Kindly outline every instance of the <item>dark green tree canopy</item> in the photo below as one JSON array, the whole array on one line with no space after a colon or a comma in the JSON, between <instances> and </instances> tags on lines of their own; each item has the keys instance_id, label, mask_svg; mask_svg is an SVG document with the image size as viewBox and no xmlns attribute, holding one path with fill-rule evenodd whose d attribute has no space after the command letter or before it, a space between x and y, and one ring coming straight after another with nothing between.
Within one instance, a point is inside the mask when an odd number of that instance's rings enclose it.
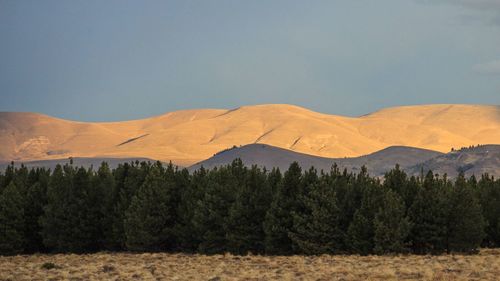
<instances>
[{"instance_id":1,"label":"dark green tree canopy","mask_svg":"<svg viewBox=\"0 0 500 281\"><path fill-rule=\"evenodd\" d=\"M245 165L240 159L235 159L231 164L208 170L203 168L190 172L170 164L133 161L121 164L112 169L104 162L95 170L69 164L56 166L54 170L11 165L0 173L0 254L48 252L145 251L160 251L215 254L228 252L243 255L248 253L282 255L305 254L385 254L400 253L437 254L447 252L475 253L481 247L500 247L500 181L488 175L466 179L463 173L453 180L429 172L420 176L409 176L398 166L386 173L383 179L370 176L364 166L357 173L341 170L335 163L329 171L318 171L312 167L301 167L295 162L282 174L280 170Z\"/></svg>"}]
</instances>

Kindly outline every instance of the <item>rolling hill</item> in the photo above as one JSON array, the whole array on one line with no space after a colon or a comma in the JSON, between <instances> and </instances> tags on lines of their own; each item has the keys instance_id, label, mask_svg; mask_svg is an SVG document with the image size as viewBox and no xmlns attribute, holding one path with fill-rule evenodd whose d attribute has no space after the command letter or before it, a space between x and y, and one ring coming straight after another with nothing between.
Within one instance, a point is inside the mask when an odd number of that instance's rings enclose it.
<instances>
[{"instance_id":1,"label":"rolling hill","mask_svg":"<svg viewBox=\"0 0 500 281\"><path fill-rule=\"evenodd\" d=\"M297 152L328 158L356 157L369 154L391 146L408 146L444 152L448 152L451 148L481 144L500 144L500 106L474 105L429 105L396 107L385 109L359 117L348 117L318 113L297 106L273 104L265 105L245 106L230 110L216 109L184 110L140 120L117 122L79 122L60 119L36 113L0 112L0 161L24 161L62 159L70 157L99 158L143 158L156 159L166 162L171 161L182 166L188 166L208 158L220 151L230 147L257 143L270 145Z\"/></svg>"},{"instance_id":2,"label":"rolling hill","mask_svg":"<svg viewBox=\"0 0 500 281\"><path fill-rule=\"evenodd\" d=\"M188 167L191 172L203 166L210 169L231 163L234 159L239 158L248 166L255 165L269 169L276 167L283 171L287 169L292 162L297 161L304 170L312 166L319 170L328 171L335 162L340 168L357 173L363 165L367 167L369 174L376 176L381 176L398 164L409 174L419 176L422 170L426 172L430 170L441 175L446 174L451 178L456 177L461 170L468 176L474 175L479 176L485 173L500 178L500 145L484 145L456 150L445 154L435 151L411 147L397 146L390 147L364 156L348 158L328 158L300 153L281 148L263 144L251 144L221 151L212 157ZM108 163L110 167L115 168L121 163L136 161L155 161L147 158L73 158L74 165L79 166L96 168L104 161ZM44 167L53 169L57 164L69 163L70 159L54 159L52 160L42 160L23 162L26 167ZM4 170L9 163L0 163L0 170ZM20 162L15 162L18 167Z\"/></svg>"},{"instance_id":3,"label":"rolling hill","mask_svg":"<svg viewBox=\"0 0 500 281\"><path fill-rule=\"evenodd\" d=\"M483 145L470 148L465 148L435 157L407 169L408 172L412 174L419 174L422 169L425 171L432 170L433 172L441 175L446 174L451 177L456 177L460 171L462 171L469 176L473 174L477 176L487 173L496 177L500 177L500 145Z\"/></svg>"},{"instance_id":4,"label":"rolling hill","mask_svg":"<svg viewBox=\"0 0 500 281\"><path fill-rule=\"evenodd\" d=\"M212 168L231 163L234 159L239 158L247 165L256 165L270 169L277 166L282 171L286 170L292 162L296 161L303 169L307 169L313 166L319 170L329 171L335 162L341 169L346 168L350 171L357 172L364 164L370 174L379 176L392 168L399 163L403 168L410 167L431 159L443 154L439 152L428 150L409 147L396 146L387 148L371 154L359 157L349 158L328 158L313 156L263 144L251 144L244 146L235 148L224 151L208 159L194 165L188 169L195 170L202 166L206 168Z\"/></svg>"}]
</instances>

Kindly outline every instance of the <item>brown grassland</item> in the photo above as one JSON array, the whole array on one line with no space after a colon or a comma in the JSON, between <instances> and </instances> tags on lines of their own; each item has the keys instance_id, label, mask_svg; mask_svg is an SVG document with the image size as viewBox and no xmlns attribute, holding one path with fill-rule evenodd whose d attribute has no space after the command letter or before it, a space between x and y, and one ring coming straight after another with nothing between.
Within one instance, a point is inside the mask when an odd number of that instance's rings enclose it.
<instances>
[{"instance_id":1,"label":"brown grassland","mask_svg":"<svg viewBox=\"0 0 500 281\"><path fill-rule=\"evenodd\" d=\"M500 280L500 249L483 250L477 255L452 255L430 256L403 255L399 256L293 256L289 257L216 255L212 256L179 254L153 253L149 254L117 253L102 253L83 255L67 254L45 255L23 255L7 257L0 257L0 280L411 280Z\"/></svg>"}]
</instances>

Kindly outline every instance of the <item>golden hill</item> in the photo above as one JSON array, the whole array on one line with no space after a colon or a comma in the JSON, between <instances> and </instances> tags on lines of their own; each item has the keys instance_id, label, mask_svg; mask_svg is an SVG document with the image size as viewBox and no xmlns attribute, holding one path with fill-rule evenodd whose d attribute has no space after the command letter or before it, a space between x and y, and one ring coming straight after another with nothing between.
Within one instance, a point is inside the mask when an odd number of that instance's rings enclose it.
<instances>
[{"instance_id":1,"label":"golden hill","mask_svg":"<svg viewBox=\"0 0 500 281\"><path fill-rule=\"evenodd\" d=\"M210 157L215 153L229 147L254 143L263 143L303 153L326 157L351 157L363 155L394 145L409 146L447 152L452 148L481 144L500 144L500 106L470 105L426 105L389 108L356 118L316 113L296 105L266 105L244 106L233 110L207 109L178 111L141 120L94 123L69 121L34 113L0 113L0 160L7 161L14 160L19 161L53 159L72 157L144 157L173 162L180 165L190 165Z\"/></svg>"}]
</instances>

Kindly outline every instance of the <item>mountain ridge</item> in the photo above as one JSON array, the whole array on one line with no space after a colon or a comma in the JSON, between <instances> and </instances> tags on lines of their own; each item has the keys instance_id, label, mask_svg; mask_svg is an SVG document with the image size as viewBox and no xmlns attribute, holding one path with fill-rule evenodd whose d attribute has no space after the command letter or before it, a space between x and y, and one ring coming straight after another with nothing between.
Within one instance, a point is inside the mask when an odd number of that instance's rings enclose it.
<instances>
[{"instance_id":1,"label":"mountain ridge","mask_svg":"<svg viewBox=\"0 0 500 281\"><path fill-rule=\"evenodd\" d=\"M370 154L357 157L347 158L328 158L300 153L285 149L264 144L249 144L240 147L236 147L222 151L207 159L193 165L188 168L191 172L202 167L210 169L229 164L235 159L239 158L246 166L256 165L260 167L265 167L269 170L273 168L278 168L282 171L287 170L289 166L292 162L297 162L304 169L308 169L312 166L318 170L329 171L335 163L341 169L345 168L349 171L358 172L362 166L366 166L370 174L380 176L391 169L398 163L403 169L423 163L443 154L436 151L404 146L392 146Z\"/></svg>"},{"instance_id":2,"label":"mountain ridge","mask_svg":"<svg viewBox=\"0 0 500 281\"><path fill-rule=\"evenodd\" d=\"M492 143L500 144L500 105L455 105L451 104L406 106L387 108L357 117L352 117L320 113L296 105L278 104L263 104L237 107L233 109L192 109L170 112L143 119L108 122L91 122L71 121L36 113L0 112L0 161L21 161L44 160L73 157L143 158L158 159L165 162L171 161L182 166L188 166L208 158L217 152L232 146L261 143L327 158L354 157L368 154L391 146L402 145L446 152L455 147Z\"/></svg>"},{"instance_id":3,"label":"mountain ridge","mask_svg":"<svg viewBox=\"0 0 500 281\"><path fill-rule=\"evenodd\" d=\"M380 178L388 171L394 168L396 164L409 175L420 176L422 172L432 171L436 174L442 175L446 174L449 178L455 178L461 170L468 176L474 175L478 177L484 174L500 178L500 145L484 145L458 149L445 153L429 150L404 146L394 146L366 155L350 158L326 158L300 153L285 149L264 144L251 144L239 147L235 147L218 152L214 156L188 167L189 171L193 172L201 167L211 169L229 164L235 159L240 158L246 166L256 165L267 170L278 168L284 172L292 162L298 162L304 171L313 166L319 171L328 172L335 163L341 170L346 169L350 172L359 173L362 166L366 167L369 174ZM154 162L154 159L142 158L72 158L74 165L88 168L92 165L95 169L104 161L111 167L115 167L122 163L140 161ZM64 159L45 160L15 163L16 167L22 164L29 168L36 167L54 168L58 164L70 163L70 159ZM10 163L0 161L0 169L5 169Z\"/></svg>"}]
</instances>

